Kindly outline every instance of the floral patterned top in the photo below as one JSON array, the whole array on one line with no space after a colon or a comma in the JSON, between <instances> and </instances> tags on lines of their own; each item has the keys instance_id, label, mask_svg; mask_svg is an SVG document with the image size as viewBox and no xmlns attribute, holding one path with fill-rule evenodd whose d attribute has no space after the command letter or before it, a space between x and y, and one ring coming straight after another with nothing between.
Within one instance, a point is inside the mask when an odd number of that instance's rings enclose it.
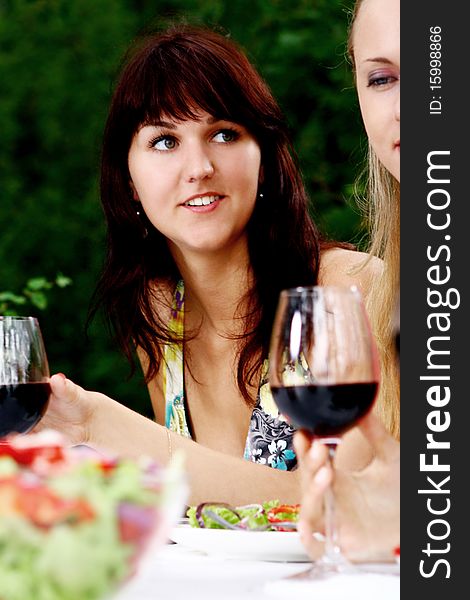
<instances>
[{"instance_id":1,"label":"floral patterned top","mask_svg":"<svg viewBox=\"0 0 470 600\"><path fill-rule=\"evenodd\" d=\"M279 412L272 396L267 379L268 366L267 359L263 366L263 372L256 403L251 418L245 446L244 458L248 460L283 470L291 470L296 468L297 461L293 446L293 435L295 430L287 423ZM183 349L182 344L165 345L164 354L164 361L163 386L165 401L165 421L166 427L191 439L191 434L186 417L184 390L184 372ZM181 337L184 331L184 283L181 279L176 286L173 298L170 326L171 330Z\"/></svg>"}]
</instances>

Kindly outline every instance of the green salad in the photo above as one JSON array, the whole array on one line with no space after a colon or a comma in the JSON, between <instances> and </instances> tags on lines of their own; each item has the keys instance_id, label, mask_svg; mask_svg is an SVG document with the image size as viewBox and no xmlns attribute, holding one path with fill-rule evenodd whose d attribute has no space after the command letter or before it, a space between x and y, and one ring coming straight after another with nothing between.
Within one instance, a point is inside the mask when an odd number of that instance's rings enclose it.
<instances>
[{"instance_id":1,"label":"green salad","mask_svg":"<svg viewBox=\"0 0 470 600\"><path fill-rule=\"evenodd\" d=\"M129 460L106 460L90 454L84 456L47 443L27 448L22 440L23 447L15 447L14 441L0 444L0 600L101 600L132 574L138 558L164 519L165 496L170 492L162 476L163 470L148 461L144 464Z\"/></svg>"},{"instance_id":2,"label":"green salad","mask_svg":"<svg viewBox=\"0 0 470 600\"><path fill-rule=\"evenodd\" d=\"M258 504L253 504L234 507L224 503L217 503L205 502L189 508L187 514L190 526L198 528L225 529L256 531L296 531L299 515L300 505L281 504L279 500L271 500Z\"/></svg>"}]
</instances>

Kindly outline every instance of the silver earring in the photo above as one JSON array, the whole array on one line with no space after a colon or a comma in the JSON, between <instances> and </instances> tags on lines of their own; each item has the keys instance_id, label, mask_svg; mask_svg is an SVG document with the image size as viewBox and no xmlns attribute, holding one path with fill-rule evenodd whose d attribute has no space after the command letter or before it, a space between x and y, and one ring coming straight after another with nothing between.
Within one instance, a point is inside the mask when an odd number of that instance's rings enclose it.
<instances>
[{"instance_id":1,"label":"silver earring","mask_svg":"<svg viewBox=\"0 0 470 600\"><path fill-rule=\"evenodd\" d=\"M259 198L261 199L264 198L264 194L260 192L259 194Z\"/></svg>"},{"instance_id":2,"label":"silver earring","mask_svg":"<svg viewBox=\"0 0 470 600\"><path fill-rule=\"evenodd\" d=\"M146 226L142 223L143 228L144 227L143 236L144 240L148 235L148 231ZM141 219L141 213L140 208L136 208L136 214L139 219Z\"/></svg>"}]
</instances>

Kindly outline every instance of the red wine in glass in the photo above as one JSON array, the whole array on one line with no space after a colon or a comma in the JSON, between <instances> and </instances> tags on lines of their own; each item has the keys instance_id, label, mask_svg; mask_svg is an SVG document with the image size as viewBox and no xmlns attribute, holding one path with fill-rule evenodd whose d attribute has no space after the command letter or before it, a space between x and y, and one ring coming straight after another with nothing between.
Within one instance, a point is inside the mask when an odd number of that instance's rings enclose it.
<instances>
[{"instance_id":1,"label":"red wine in glass","mask_svg":"<svg viewBox=\"0 0 470 600\"><path fill-rule=\"evenodd\" d=\"M40 329L37 319L30 317L0 317L0 438L15 433L27 433L38 423L47 409L50 393L48 362Z\"/></svg>"},{"instance_id":2,"label":"red wine in glass","mask_svg":"<svg viewBox=\"0 0 470 600\"><path fill-rule=\"evenodd\" d=\"M376 382L335 384L280 387L271 386L272 394L281 413L289 416L289 420L296 428L308 430L316 436L329 437L345 433L349 429L371 409L376 395L378 386Z\"/></svg>"}]
</instances>

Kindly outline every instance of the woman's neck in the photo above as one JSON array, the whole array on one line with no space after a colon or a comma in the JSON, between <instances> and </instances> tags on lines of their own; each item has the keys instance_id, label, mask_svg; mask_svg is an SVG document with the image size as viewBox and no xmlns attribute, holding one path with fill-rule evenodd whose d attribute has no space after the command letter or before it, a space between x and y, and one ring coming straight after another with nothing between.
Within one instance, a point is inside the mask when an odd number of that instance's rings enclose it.
<instances>
[{"instance_id":1,"label":"woman's neck","mask_svg":"<svg viewBox=\"0 0 470 600\"><path fill-rule=\"evenodd\" d=\"M248 246L244 243L218 253L183 252L179 249L172 249L172 253L185 284L185 313L195 325L203 321L205 326L209 326L223 334L239 334L238 328L234 328L236 317L243 317L244 307L241 301L251 287L253 282L252 271L249 264Z\"/></svg>"}]
</instances>

